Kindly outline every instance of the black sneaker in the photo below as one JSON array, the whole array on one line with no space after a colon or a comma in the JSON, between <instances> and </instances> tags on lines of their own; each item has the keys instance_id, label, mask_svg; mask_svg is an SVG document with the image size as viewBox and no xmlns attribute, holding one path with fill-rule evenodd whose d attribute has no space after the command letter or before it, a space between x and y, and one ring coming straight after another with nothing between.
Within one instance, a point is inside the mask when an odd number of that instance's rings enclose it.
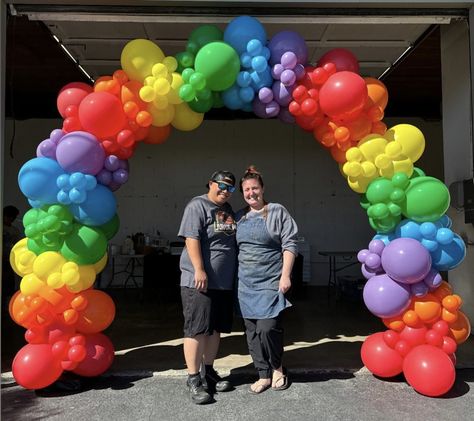
<instances>
[{"instance_id":1,"label":"black sneaker","mask_svg":"<svg viewBox=\"0 0 474 421\"><path fill-rule=\"evenodd\" d=\"M206 389L211 388L218 392L223 392L231 390L232 386L230 382L221 378L214 368L209 368L211 369L206 369L205 375L202 382Z\"/></svg>"},{"instance_id":2,"label":"black sneaker","mask_svg":"<svg viewBox=\"0 0 474 421\"><path fill-rule=\"evenodd\" d=\"M204 404L210 402L212 398L210 394L204 389L200 376L191 376L193 377L188 377L187 381L187 385L189 389L192 401L196 404Z\"/></svg>"}]
</instances>

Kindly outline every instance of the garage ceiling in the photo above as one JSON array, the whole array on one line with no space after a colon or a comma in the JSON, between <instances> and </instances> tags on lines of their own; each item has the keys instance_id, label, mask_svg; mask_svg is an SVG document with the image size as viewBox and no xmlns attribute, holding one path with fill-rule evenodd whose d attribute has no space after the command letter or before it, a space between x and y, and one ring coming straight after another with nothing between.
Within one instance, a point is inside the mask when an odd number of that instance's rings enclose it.
<instances>
[{"instance_id":1,"label":"garage ceiling","mask_svg":"<svg viewBox=\"0 0 474 421\"><path fill-rule=\"evenodd\" d=\"M7 70L7 85L12 96L14 89L26 89L24 84L35 85L31 75L23 81L17 78L23 64L19 60L18 48L30 49L32 53L40 58L38 66L49 66L41 57L42 53L48 55L62 46L72 55L72 60L62 53L62 63L68 73L73 67L78 77L64 81L65 83L85 77L78 73L76 62L93 78L111 74L120 67L120 54L125 44L132 39L145 38L152 40L169 56L184 50L189 35L193 29L203 24L212 23L223 29L233 17L245 14L253 15L262 22L269 38L281 30L293 30L301 34L306 41L309 49L309 62L314 63L328 50L339 47L350 49L359 60L361 75L366 76L381 77L390 89L390 80L397 77L396 72L401 68L427 44L430 54L424 54L424 61L414 65L413 71L419 74L409 74L401 77L420 86L420 77L430 80L437 88L429 87L431 94L440 93L439 54L439 25L448 24L454 19L465 19L464 9L315 9L304 5L289 8L283 5L277 8L275 2L272 7L197 7L188 5L184 7L156 6L157 2L144 2L153 6L129 6L123 2L109 2L117 5L90 6L49 4L51 5L15 4L10 7L9 31L7 37L7 68L11 63L17 72L15 86L8 86L13 69ZM59 88L55 82L42 87L31 87L29 97L36 90ZM40 37L45 43L34 48L27 47L37 44ZM439 113L439 98L435 103L435 113ZM419 64L423 70L414 70ZM35 76L43 72L34 71ZM57 70L58 63L52 66Z\"/></svg>"}]
</instances>

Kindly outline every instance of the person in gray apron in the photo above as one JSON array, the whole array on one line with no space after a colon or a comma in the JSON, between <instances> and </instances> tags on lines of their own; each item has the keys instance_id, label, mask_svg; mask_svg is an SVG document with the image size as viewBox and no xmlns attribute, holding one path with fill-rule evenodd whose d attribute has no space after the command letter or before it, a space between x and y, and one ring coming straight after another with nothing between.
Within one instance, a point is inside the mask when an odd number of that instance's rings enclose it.
<instances>
[{"instance_id":1,"label":"person in gray apron","mask_svg":"<svg viewBox=\"0 0 474 421\"><path fill-rule=\"evenodd\" d=\"M245 173L240 182L240 189L248 206L237 213L238 277L238 309L244 321L249 351L260 378L250 386L250 393L258 394L271 387L275 390L285 390L289 385L287 373L282 364L283 350L283 333L281 312L291 305L284 295L291 286L290 274L297 254L297 225L289 213L280 203L266 203L263 196L264 190L263 179L258 171L252 165Z\"/></svg>"},{"instance_id":2,"label":"person in gray apron","mask_svg":"<svg viewBox=\"0 0 474 421\"><path fill-rule=\"evenodd\" d=\"M212 391L222 392L231 390L232 386L227 380L223 380L213 368L213 363L217 354L221 333L230 333L232 326L235 276L237 268L236 225L232 208L227 202L235 189L235 176L227 171L216 171L211 177L207 186L210 192L193 198L186 206L179 231L178 236L185 239L185 246L180 259L181 281L180 281L184 320L184 354L188 371L187 383L192 401L197 404L210 403ZM201 376L202 366L206 368Z\"/></svg>"}]
</instances>

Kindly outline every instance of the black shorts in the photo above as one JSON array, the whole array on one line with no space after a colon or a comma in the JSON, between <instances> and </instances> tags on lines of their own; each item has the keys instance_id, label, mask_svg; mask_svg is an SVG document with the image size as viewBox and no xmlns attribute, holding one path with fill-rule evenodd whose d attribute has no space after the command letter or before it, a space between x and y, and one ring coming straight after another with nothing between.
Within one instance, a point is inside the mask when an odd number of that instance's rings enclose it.
<instances>
[{"instance_id":1,"label":"black shorts","mask_svg":"<svg viewBox=\"0 0 474 421\"><path fill-rule=\"evenodd\" d=\"M194 288L185 287L181 287L181 295L183 308L184 322L184 337L193 337L202 334L211 335L216 331L220 333L230 333L232 329L234 292L230 290L209 290L206 292L199 291Z\"/></svg>"}]
</instances>

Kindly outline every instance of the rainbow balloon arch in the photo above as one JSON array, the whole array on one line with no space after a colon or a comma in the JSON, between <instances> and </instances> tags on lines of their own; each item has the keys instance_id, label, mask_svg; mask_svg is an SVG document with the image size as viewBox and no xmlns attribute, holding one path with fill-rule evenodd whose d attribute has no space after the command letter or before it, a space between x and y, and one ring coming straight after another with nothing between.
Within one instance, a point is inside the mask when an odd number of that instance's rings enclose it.
<instances>
[{"instance_id":1,"label":"rainbow balloon arch","mask_svg":"<svg viewBox=\"0 0 474 421\"><path fill-rule=\"evenodd\" d=\"M17 354L13 363L13 374L18 384L29 389L42 388L56 381L65 369L83 376L97 376L106 371L114 360L114 346L102 332L115 318L115 306L108 294L92 288L97 275L107 263L107 243L119 229L114 192L129 179L129 160L140 142L159 145L165 141L173 129L190 132L202 124L205 112L220 107L251 112L261 118L278 118L285 123L295 123L312 134L337 162L351 189L360 194L361 203L376 234L368 247L357 254L367 281L363 294L365 304L374 315L381 318L388 330L370 335L362 345L361 356L366 368L379 377L391 377L403 373L409 384L419 393L429 396L439 396L450 390L455 380L455 351L470 335L470 322L460 310L462 300L440 276L439 271L448 271L461 263L466 252L463 240L450 229L451 222L445 214L450 204L449 191L440 180L427 176L413 165L424 152L425 140L421 131L412 125L402 124L388 129L382 121L388 100L387 88L377 79L360 77L357 58L347 49L334 49L323 55L314 67L309 64L306 43L298 33L288 30L277 33L269 41L264 27L254 17L240 16L231 21L223 31L212 25L203 25L192 31L185 50L174 57L165 55L159 47L149 40L137 39L128 43L121 53L121 67L113 75L100 77L93 86L78 82L68 84L58 93L57 106L64 124L38 145L35 158L22 165L18 178L20 188L32 207L23 218L26 236L13 247L10 259L13 270L22 277L20 289L10 301L10 315L15 322L27 329L25 336L28 343Z\"/></svg>"}]
</instances>

